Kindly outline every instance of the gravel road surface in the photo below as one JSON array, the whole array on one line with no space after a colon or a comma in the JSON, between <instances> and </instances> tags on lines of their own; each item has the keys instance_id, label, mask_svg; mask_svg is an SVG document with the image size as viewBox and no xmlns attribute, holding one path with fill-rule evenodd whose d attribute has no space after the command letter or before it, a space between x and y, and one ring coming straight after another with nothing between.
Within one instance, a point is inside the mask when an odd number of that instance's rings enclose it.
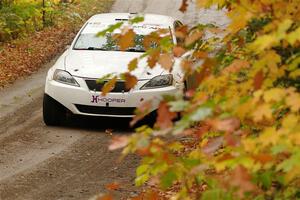
<instances>
[{"instance_id":1,"label":"gravel road surface","mask_svg":"<svg viewBox=\"0 0 300 200\"><path fill-rule=\"evenodd\" d=\"M117 199L124 199L135 194L138 189L133 186L135 168L139 162L137 157L131 156L120 162L118 160L120 151L111 152L106 149L111 136L105 133L105 129L114 129L114 134L129 134L133 131L127 127L128 121L115 119L74 117L68 121L64 127L46 127L42 120L42 102L44 82L47 70L55 61L55 59L44 66L35 74L17 82L10 86L0 90L0 200L28 200L89 199L97 194L106 192L105 185L114 181L121 183L122 187L113 193ZM177 18L190 25L197 22L208 23L213 23L223 26L227 23L224 13L213 10L201 10L195 15L196 10L195 6L191 6L187 13L183 14L178 11L181 1L177 0L117 0L111 11L116 12L136 12L166 14Z\"/></svg>"}]
</instances>

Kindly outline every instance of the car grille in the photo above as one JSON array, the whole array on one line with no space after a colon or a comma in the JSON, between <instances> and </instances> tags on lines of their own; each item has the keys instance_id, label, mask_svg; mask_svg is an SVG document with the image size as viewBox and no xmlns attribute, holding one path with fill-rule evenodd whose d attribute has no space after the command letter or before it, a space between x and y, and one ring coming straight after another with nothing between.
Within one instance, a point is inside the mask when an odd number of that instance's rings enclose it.
<instances>
[{"instance_id":1,"label":"car grille","mask_svg":"<svg viewBox=\"0 0 300 200\"><path fill-rule=\"evenodd\" d=\"M97 80L95 79L89 79L85 80L85 81L89 89L93 91L101 91L104 85L107 81L106 81L102 83L97 83ZM117 81L114 88L111 92L112 93L121 93L130 91L125 87L125 82L123 81Z\"/></svg>"},{"instance_id":2,"label":"car grille","mask_svg":"<svg viewBox=\"0 0 300 200\"><path fill-rule=\"evenodd\" d=\"M75 105L78 110L83 113L92 114L96 114L113 115L134 115L135 107L109 107L97 106L93 106L81 105L77 104Z\"/></svg>"}]
</instances>

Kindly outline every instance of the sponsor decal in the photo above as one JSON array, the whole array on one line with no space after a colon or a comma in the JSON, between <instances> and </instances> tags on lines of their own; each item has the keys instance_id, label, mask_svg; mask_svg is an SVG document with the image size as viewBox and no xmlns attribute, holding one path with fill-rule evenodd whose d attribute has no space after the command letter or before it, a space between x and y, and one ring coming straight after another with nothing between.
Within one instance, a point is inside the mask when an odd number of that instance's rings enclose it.
<instances>
[{"instance_id":1,"label":"sponsor decal","mask_svg":"<svg viewBox=\"0 0 300 200\"><path fill-rule=\"evenodd\" d=\"M126 103L126 100L121 98L115 98L103 97L99 95L92 95L91 103Z\"/></svg>"}]
</instances>

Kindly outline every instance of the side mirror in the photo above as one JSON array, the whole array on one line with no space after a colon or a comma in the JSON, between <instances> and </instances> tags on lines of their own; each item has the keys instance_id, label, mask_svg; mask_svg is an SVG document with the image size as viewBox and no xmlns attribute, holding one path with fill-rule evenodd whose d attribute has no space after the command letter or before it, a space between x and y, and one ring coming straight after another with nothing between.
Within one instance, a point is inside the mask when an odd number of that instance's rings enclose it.
<instances>
[{"instance_id":1,"label":"side mirror","mask_svg":"<svg viewBox=\"0 0 300 200\"><path fill-rule=\"evenodd\" d=\"M182 25L183 27L183 23L181 21L177 20L174 22L174 29L176 30L180 28ZM180 38L176 38L177 42L178 43L180 43L178 44L185 42Z\"/></svg>"},{"instance_id":2,"label":"side mirror","mask_svg":"<svg viewBox=\"0 0 300 200\"><path fill-rule=\"evenodd\" d=\"M174 26L175 30L184 25L183 24L181 21L177 20L174 22Z\"/></svg>"}]
</instances>

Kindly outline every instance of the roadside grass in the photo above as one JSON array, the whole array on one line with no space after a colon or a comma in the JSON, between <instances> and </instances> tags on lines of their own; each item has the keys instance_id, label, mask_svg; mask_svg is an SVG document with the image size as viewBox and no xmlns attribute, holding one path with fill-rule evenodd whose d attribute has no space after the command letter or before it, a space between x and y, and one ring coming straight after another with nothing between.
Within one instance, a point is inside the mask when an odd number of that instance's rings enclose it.
<instances>
[{"instance_id":1,"label":"roadside grass","mask_svg":"<svg viewBox=\"0 0 300 200\"><path fill-rule=\"evenodd\" d=\"M64 50L66 45L70 44L76 33L82 25L84 21L94 14L99 13L108 12L114 1L112 0L81 0L81 1L65 8L54 25L47 27L40 31L31 34L25 37L5 43L0 46L0 88L12 83L19 78L32 74L42 67L42 65L48 62Z\"/></svg>"}]
</instances>

